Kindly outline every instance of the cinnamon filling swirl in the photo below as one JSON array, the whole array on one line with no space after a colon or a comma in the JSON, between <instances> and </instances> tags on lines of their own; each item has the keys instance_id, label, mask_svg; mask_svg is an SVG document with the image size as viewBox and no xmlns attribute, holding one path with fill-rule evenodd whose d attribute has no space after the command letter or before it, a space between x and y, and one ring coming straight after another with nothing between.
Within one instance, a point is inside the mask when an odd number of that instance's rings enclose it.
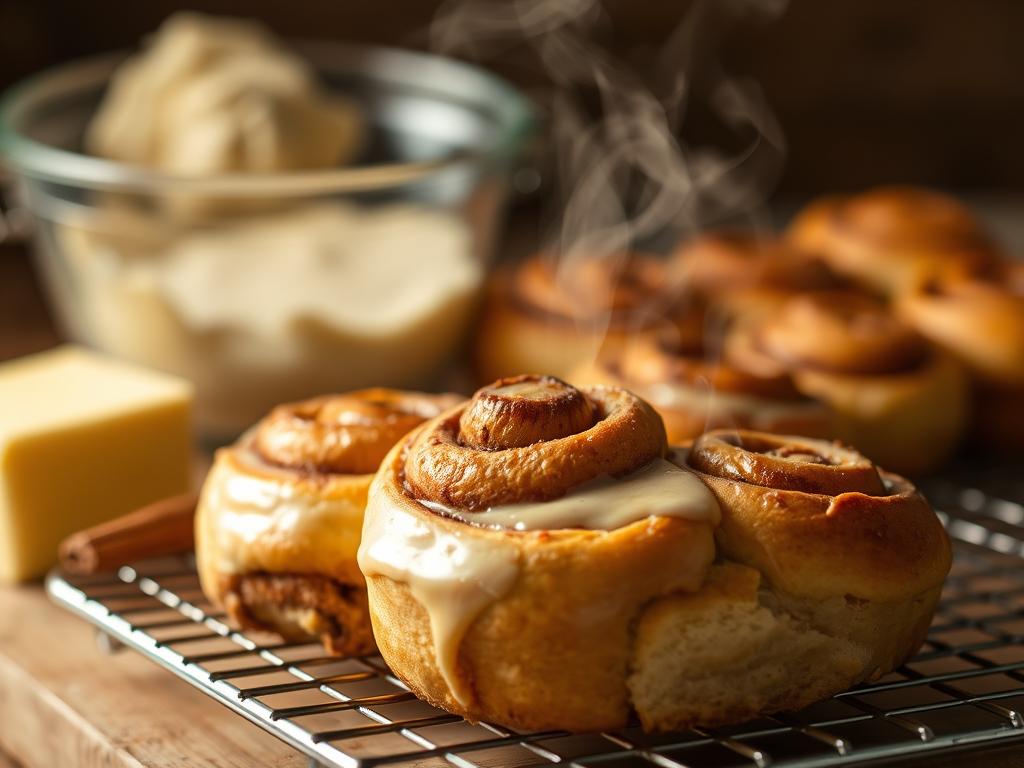
<instances>
[{"instance_id":1,"label":"cinnamon filling swirl","mask_svg":"<svg viewBox=\"0 0 1024 768\"><path fill-rule=\"evenodd\" d=\"M400 438L426 419L436 416L440 411L457 403L460 398L452 395L434 396L377 388L333 395L277 406L256 428L253 447L265 461L278 466L325 473L366 474L375 471L388 451Z\"/></svg>"},{"instance_id":2,"label":"cinnamon filling swirl","mask_svg":"<svg viewBox=\"0 0 1024 768\"><path fill-rule=\"evenodd\" d=\"M891 374L914 371L928 358L929 350L922 337L873 298L855 292L824 292L793 297L774 315L757 324L750 324L736 330L726 341L726 357L739 367L766 377L800 369L855 375Z\"/></svg>"}]
</instances>

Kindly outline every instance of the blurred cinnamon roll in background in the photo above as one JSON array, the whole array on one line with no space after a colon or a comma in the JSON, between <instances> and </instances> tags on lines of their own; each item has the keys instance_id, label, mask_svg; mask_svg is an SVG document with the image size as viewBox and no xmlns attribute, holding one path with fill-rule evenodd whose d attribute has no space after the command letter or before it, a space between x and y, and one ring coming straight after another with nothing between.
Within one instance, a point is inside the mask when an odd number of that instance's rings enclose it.
<instances>
[{"instance_id":1,"label":"blurred cinnamon roll in background","mask_svg":"<svg viewBox=\"0 0 1024 768\"><path fill-rule=\"evenodd\" d=\"M763 376L789 374L800 392L829 405L835 417L835 435L879 463L906 474L920 474L936 468L953 452L967 419L967 384L961 366L948 354L934 347L879 301L865 294L847 291L799 295L784 303L776 312L756 322L737 325L725 342L725 358L739 369Z\"/></svg>"},{"instance_id":2,"label":"blurred cinnamon roll in background","mask_svg":"<svg viewBox=\"0 0 1024 768\"><path fill-rule=\"evenodd\" d=\"M1006 266L993 280L971 278L924 281L899 299L897 308L902 317L923 335L953 355L967 367L974 381L974 412L973 429L980 445L1024 451L1024 263Z\"/></svg>"},{"instance_id":3,"label":"blurred cinnamon roll in background","mask_svg":"<svg viewBox=\"0 0 1024 768\"><path fill-rule=\"evenodd\" d=\"M474 358L478 380L487 381L525 371L541 372L566 378L583 363L592 361L600 350L622 348L638 334L647 333L667 315L684 292L678 276L664 261L652 256L625 254L608 258L567 256L560 260L541 253L498 274L492 284L475 343Z\"/></svg>"},{"instance_id":4,"label":"blurred cinnamon roll in background","mask_svg":"<svg viewBox=\"0 0 1024 768\"><path fill-rule=\"evenodd\" d=\"M606 350L595 362L576 369L571 379L578 384L609 384L634 391L652 404L664 420L669 441L675 445L692 439L709 429L723 427L741 427L776 433L825 437L833 434L832 416L827 406L799 392L787 371L779 370L763 374L738 368L722 358L719 333L702 302L694 298L685 312L678 313L676 323L645 335L620 348Z\"/></svg>"},{"instance_id":5,"label":"blurred cinnamon roll in background","mask_svg":"<svg viewBox=\"0 0 1024 768\"><path fill-rule=\"evenodd\" d=\"M372 652L374 644L367 613L365 583L356 561L368 488L373 475L387 451L412 428L460 401L456 395L433 395L385 389L369 389L279 406L233 445L219 450L202 490L196 517L197 563L205 593L243 626L276 631L291 641L319 637L329 652L346 655Z\"/></svg>"},{"instance_id":6,"label":"blurred cinnamon roll in background","mask_svg":"<svg viewBox=\"0 0 1024 768\"><path fill-rule=\"evenodd\" d=\"M897 295L911 288L925 278L948 278L987 274L995 270L1000 260L998 251L970 210L950 196L922 188L893 186L876 188L856 195L824 197L810 204L791 223L787 236L794 245L822 257L837 271L885 295Z\"/></svg>"},{"instance_id":7,"label":"blurred cinnamon roll in background","mask_svg":"<svg viewBox=\"0 0 1024 768\"><path fill-rule=\"evenodd\" d=\"M706 296L711 309L723 320L757 317L776 308L779 304L798 293L844 287L845 283L818 255L801 249L770 231L727 231L707 233L683 242L671 257L680 273L679 281L687 292Z\"/></svg>"}]
</instances>

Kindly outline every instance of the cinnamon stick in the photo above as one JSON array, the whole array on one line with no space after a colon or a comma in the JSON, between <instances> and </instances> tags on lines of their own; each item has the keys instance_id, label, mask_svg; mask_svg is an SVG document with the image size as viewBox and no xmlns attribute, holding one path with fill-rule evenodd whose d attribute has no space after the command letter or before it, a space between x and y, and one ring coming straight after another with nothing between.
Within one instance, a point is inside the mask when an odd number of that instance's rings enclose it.
<instances>
[{"instance_id":1,"label":"cinnamon stick","mask_svg":"<svg viewBox=\"0 0 1024 768\"><path fill-rule=\"evenodd\" d=\"M196 494L191 493L161 500L121 517L73 534L62 542L59 549L60 564L69 573L88 574L111 570L122 565L144 559L181 553L192 550L194 546L194 517L197 500Z\"/></svg>"}]
</instances>

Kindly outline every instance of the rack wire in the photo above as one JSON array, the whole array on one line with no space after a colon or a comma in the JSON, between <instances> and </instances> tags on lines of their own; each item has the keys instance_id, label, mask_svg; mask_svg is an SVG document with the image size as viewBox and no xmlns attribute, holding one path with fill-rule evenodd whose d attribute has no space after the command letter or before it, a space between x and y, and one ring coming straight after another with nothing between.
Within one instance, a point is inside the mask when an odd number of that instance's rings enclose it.
<instances>
[{"instance_id":1,"label":"rack wire","mask_svg":"<svg viewBox=\"0 0 1024 768\"><path fill-rule=\"evenodd\" d=\"M308 756L314 765L360 768L383 766L486 768L497 766L528 768L558 764L620 768L657 765L666 768L796 766L811 768L926 754L956 746L1003 741L1024 736L1024 511L1024 486L1003 483L997 496L959 478L929 484L926 489L954 540L954 565L927 642L917 656L890 675L799 711L768 717L734 727L652 735L635 726L609 733L574 735L558 732L517 732L494 724L471 724L417 700L388 669L379 656L342 659L326 656L319 644L284 643L273 635L239 630L201 594L192 558L152 560L119 569L118 573L75 578L55 571L46 582L51 598L91 621L117 642L135 649Z\"/></svg>"}]
</instances>

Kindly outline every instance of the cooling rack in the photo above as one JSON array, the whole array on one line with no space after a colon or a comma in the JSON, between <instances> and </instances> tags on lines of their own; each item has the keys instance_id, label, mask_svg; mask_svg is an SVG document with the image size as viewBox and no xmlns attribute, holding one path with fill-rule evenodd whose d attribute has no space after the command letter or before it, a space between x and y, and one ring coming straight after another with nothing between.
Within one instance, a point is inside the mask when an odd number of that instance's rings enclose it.
<instances>
[{"instance_id":1,"label":"cooling rack","mask_svg":"<svg viewBox=\"0 0 1024 768\"><path fill-rule=\"evenodd\" d=\"M940 510L955 545L955 563L927 642L918 655L892 674L804 709L728 728L648 735L636 727L601 734L571 735L560 732L517 732L492 724L473 725L417 700L376 656L346 659L326 657L318 644L284 643L270 635L239 630L203 597L191 558L153 560L122 568L117 573L79 578L53 572L46 583L53 599L96 624L116 644L134 648L309 757L312 765L364 768L379 766L486 768L493 766L535 767L556 764L618 768L655 765L670 768L852 765L861 761L924 755L956 746L990 743L1024 736L1024 505L1024 488L1000 472L983 488L959 478L927 484L925 491Z\"/></svg>"}]
</instances>

